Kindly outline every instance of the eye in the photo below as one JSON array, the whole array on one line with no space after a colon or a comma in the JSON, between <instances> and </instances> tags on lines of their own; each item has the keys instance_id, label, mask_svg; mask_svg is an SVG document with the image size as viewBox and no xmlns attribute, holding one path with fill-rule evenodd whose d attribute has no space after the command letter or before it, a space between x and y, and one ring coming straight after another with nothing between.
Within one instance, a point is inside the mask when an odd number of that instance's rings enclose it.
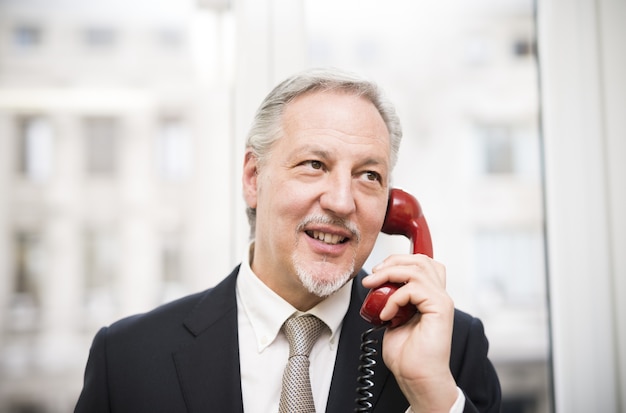
<instances>
[{"instance_id":1,"label":"eye","mask_svg":"<svg viewBox=\"0 0 626 413\"><path fill-rule=\"evenodd\" d=\"M364 171L364 176L368 181L377 182L382 182L382 177L378 172L372 171L366 171L365 173Z\"/></svg>"},{"instance_id":2,"label":"eye","mask_svg":"<svg viewBox=\"0 0 626 413\"><path fill-rule=\"evenodd\" d=\"M305 162L304 163L304 164L308 164L312 169L320 170L324 168L324 166L322 162L317 160L309 160Z\"/></svg>"}]
</instances>

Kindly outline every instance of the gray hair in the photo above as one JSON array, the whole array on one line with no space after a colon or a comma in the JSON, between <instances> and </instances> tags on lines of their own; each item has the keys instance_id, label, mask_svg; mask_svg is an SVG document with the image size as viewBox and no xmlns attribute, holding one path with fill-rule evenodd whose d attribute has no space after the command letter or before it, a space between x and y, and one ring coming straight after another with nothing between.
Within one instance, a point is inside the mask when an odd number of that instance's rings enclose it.
<instances>
[{"instance_id":1,"label":"gray hair","mask_svg":"<svg viewBox=\"0 0 626 413\"><path fill-rule=\"evenodd\" d=\"M318 68L304 71L291 76L276 86L266 97L257 110L247 137L246 147L257 159L259 165L263 164L267 159L274 142L282 136L282 116L287 105L297 97L310 92L319 91L340 91L366 98L376 107L387 127L390 137L390 169L393 170L397 160L399 148L402 136L402 130L399 118L392 103L385 97L381 89L374 83L349 72L333 68ZM251 231L251 238L254 238L256 219L256 210L248 206L247 213Z\"/></svg>"}]
</instances>

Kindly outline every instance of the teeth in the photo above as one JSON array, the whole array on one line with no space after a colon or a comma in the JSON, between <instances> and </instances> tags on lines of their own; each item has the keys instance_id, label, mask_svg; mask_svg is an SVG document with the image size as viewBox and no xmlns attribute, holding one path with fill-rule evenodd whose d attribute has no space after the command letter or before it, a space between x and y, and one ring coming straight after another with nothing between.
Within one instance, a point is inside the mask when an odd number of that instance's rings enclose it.
<instances>
[{"instance_id":1,"label":"teeth","mask_svg":"<svg viewBox=\"0 0 626 413\"><path fill-rule=\"evenodd\" d=\"M345 238L338 235L325 233L318 231L313 231L313 238L314 238L329 244L337 244L343 241L344 239Z\"/></svg>"}]
</instances>

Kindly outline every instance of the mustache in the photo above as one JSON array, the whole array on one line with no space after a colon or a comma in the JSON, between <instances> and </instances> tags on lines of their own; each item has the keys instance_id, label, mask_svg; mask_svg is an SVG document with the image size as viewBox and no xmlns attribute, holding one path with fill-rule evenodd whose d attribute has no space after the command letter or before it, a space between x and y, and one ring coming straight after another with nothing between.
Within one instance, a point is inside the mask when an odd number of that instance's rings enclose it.
<instances>
[{"instance_id":1,"label":"mustache","mask_svg":"<svg viewBox=\"0 0 626 413\"><path fill-rule=\"evenodd\" d=\"M304 218L299 224L297 228L298 231L302 231L307 225L314 224L325 224L340 227L346 230L352 234L351 237L357 240L357 242L361 240L361 234L356 224L349 220L341 218L320 214L313 214Z\"/></svg>"}]
</instances>

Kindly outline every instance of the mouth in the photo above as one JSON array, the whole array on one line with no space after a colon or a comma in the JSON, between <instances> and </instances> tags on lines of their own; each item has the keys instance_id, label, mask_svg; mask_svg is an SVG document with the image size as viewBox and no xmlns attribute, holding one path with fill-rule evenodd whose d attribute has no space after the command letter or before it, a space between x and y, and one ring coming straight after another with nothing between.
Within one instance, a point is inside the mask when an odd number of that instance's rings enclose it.
<instances>
[{"instance_id":1,"label":"mouth","mask_svg":"<svg viewBox=\"0 0 626 413\"><path fill-rule=\"evenodd\" d=\"M335 254L343 251L344 247L353 242L358 244L360 240L360 233L356 225L348 220L334 219L325 215L311 215L307 217L298 225L297 232L306 234L309 239L314 240L317 248L321 249L318 252L326 254Z\"/></svg>"},{"instance_id":2,"label":"mouth","mask_svg":"<svg viewBox=\"0 0 626 413\"><path fill-rule=\"evenodd\" d=\"M347 242L348 237L342 236L337 234L333 234L315 230L308 230L304 232L310 237L317 240L324 242L325 244L334 245L341 244Z\"/></svg>"}]
</instances>

